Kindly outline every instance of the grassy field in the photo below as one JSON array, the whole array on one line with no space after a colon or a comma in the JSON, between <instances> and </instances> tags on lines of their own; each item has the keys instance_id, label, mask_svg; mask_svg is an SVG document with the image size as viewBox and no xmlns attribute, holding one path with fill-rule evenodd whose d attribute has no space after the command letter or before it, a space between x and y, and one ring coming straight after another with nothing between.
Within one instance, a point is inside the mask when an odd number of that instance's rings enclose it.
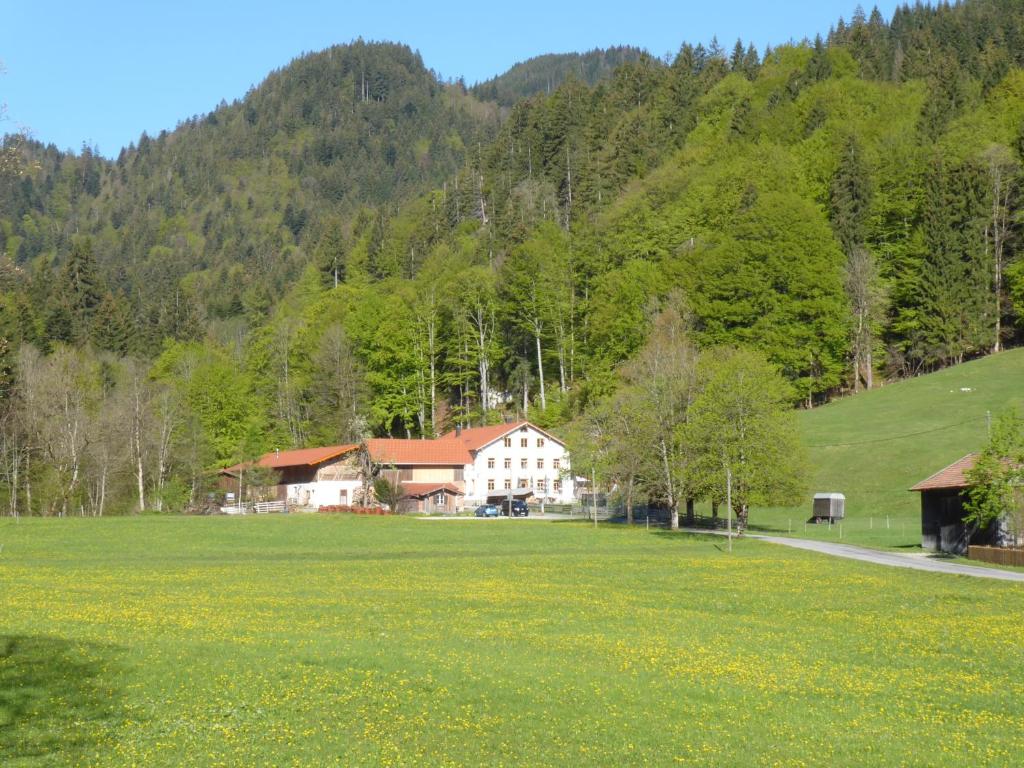
<instances>
[{"instance_id":1,"label":"grassy field","mask_svg":"<svg viewBox=\"0 0 1024 768\"><path fill-rule=\"evenodd\" d=\"M300 516L264 518L167 518L3 521L0 536L0 766L490 765L937 766L1010 766L1024 754L1024 650L1020 630L1024 593L1018 585L875 567L745 541L727 555L721 541L682 534L536 521L419 521L410 519Z\"/></svg>"},{"instance_id":2,"label":"grassy field","mask_svg":"<svg viewBox=\"0 0 1024 768\"><path fill-rule=\"evenodd\" d=\"M800 423L813 466L814 491L836 491L845 493L847 517L842 530L843 540L876 546L920 546L919 495L906 489L949 464L984 445L987 434L986 412L996 415L1011 405L1024 412L1024 349L1017 349L850 397L800 414ZM819 538L839 540L840 529L802 525L810 513L810 501L801 508L751 511L752 526Z\"/></svg>"}]
</instances>

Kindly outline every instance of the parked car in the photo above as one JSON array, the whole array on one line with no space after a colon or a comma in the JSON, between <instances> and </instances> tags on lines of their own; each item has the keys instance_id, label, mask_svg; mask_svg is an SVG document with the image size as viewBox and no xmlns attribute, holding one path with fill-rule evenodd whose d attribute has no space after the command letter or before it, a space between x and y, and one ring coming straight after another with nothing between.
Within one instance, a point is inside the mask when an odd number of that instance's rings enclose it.
<instances>
[{"instance_id":1,"label":"parked car","mask_svg":"<svg viewBox=\"0 0 1024 768\"><path fill-rule=\"evenodd\" d=\"M475 511L475 517L492 517L497 518L500 514L497 506L493 505L480 505Z\"/></svg>"},{"instance_id":2,"label":"parked car","mask_svg":"<svg viewBox=\"0 0 1024 768\"><path fill-rule=\"evenodd\" d=\"M502 502L501 509L501 515L510 515L514 517L522 516L524 517L529 516L529 510L525 501L521 499L512 499L514 500Z\"/></svg>"}]
</instances>

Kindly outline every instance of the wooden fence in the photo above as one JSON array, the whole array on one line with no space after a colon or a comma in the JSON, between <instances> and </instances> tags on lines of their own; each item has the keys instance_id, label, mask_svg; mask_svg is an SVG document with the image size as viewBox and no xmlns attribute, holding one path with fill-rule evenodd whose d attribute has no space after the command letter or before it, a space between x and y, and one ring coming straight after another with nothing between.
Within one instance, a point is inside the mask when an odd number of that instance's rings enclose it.
<instances>
[{"instance_id":1,"label":"wooden fence","mask_svg":"<svg viewBox=\"0 0 1024 768\"><path fill-rule=\"evenodd\" d=\"M1024 567L1024 549L981 546L969 545L968 550L968 558L974 560L1000 565Z\"/></svg>"}]
</instances>

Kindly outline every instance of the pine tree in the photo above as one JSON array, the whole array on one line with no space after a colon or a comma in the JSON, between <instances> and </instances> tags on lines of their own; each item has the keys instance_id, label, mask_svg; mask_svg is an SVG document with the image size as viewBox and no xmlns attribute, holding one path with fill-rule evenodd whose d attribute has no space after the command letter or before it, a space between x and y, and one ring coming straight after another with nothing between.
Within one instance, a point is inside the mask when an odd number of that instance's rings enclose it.
<instances>
[{"instance_id":1,"label":"pine tree","mask_svg":"<svg viewBox=\"0 0 1024 768\"><path fill-rule=\"evenodd\" d=\"M925 249L920 286L919 323L916 334L916 352L925 364L932 365L960 362L967 356L984 349L992 334L993 318L988 297L991 272L987 264L983 233L986 209L982 171L966 164L948 171L941 159L935 159L927 177L922 215L922 231Z\"/></svg>"},{"instance_id":2,"label":"pine tree","mask_svg":"<svg viewBox=\"0 0 1024 768\"><path fill-rule=\"evenodd\" d=\"M315 263L324 280L324 284L335 288L346 280L346 256L348 249L344 228L340 220L332 218L326 224L315 249L314 254Z\"/></svg>"},{"instance_id":3,"label":"pine tree","mask_svg":"<svg viewBox=\"0 0 1024 768\"><path fill-rule=\"evenodd\" d=\"M127 356L134 346L134 329L130 314L123 300L114 296L111 292L107 292L95 313L92 325L92 340L96 347L102 350L112 352L121 357Z\"/></svg>"},{"instance_id":4,"label":"pine tree","mask_svg":"<svg viewBox=\"0 0 1024 768\"><path fill-rule=\"evenodd\" d=\"M105 293L95 260L91 239L87 237L75 240L61 274L61 292L67 304L67 309L71 317L72 337L78 341L87 341L90 335L93 316Z\"/></svg>"},{"instance_id":5,"label":"pine tree","mask_svg":"<svg viewBox=\"0 0 1024 768\"><path fill-rule=\"evenodd\" d=\"M838 240L847 254L851 253L854 248L864 244L866 237L866 224L872 197L870 176L864 160L860 144L855 135L850 135L845 141L836 171L830 186L830 218Z\"/></svg>"}]
</instances>

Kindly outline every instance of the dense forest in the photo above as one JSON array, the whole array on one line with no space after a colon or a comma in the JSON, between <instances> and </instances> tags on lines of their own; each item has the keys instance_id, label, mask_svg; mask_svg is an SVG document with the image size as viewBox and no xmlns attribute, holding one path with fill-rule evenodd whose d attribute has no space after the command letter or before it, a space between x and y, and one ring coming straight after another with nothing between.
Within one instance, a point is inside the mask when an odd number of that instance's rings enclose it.
<instances>
[{"instance_id":1,"label":"dense forest","mask_svg":"<svg viewBox=\"0 0 1024 768\"><path fill-rule=\"evenodd\" d=\"M357 42L298 58L239 100L126 148L112 161L85 147L73 154L17 136L6 137L0 170L0 490L11 511L44 514L186 508L202 496L214 469L269 449L354 440L366 435L431 436L455 423L479 423L524 413L539 425L559 427L606 405L623 384L626 366L646 344L655 315L670 306L683 317L696 346L756 349L786 378L794 406L811 407L837 396L1017 345L1024 335L1024 259L1019 259L1024 151L1024 7L1016 0L968 0L952 5L900 7L890 19L860 10L816 40L759 51L750 45L685 44L667 61L628 48L533 60L477 87L443 81L404 45Z\"/></svg>"}]
</instances>

